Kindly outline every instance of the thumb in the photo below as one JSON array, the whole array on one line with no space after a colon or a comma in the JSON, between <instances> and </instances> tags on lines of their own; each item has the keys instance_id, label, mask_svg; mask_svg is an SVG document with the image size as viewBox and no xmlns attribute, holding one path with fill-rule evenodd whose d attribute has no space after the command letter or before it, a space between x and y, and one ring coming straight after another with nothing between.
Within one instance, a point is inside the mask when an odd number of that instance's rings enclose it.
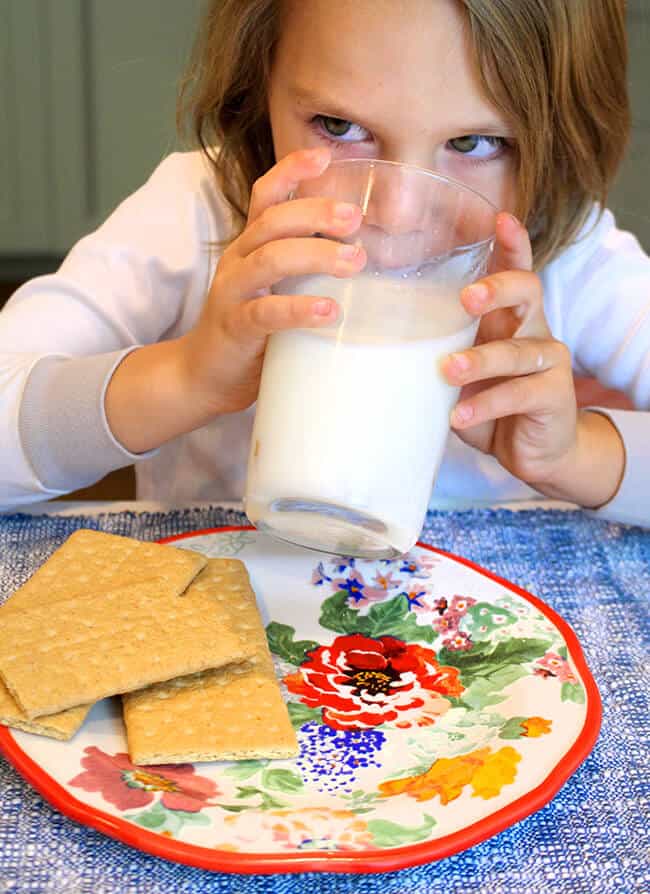
<instances>
[{"instance_id":1,"label":"thumb","mask_svg":"<svg viewBox=\"0 0 650 894\"><path fill-rule=\"evenodd\" d=\"M511 270L532 270L533 262L532 249L528 233L524 226L512 215L502 211L496 217L496 234L495 247L490 264L490 273L496 273Z\"/></svg>"}]
</instances>

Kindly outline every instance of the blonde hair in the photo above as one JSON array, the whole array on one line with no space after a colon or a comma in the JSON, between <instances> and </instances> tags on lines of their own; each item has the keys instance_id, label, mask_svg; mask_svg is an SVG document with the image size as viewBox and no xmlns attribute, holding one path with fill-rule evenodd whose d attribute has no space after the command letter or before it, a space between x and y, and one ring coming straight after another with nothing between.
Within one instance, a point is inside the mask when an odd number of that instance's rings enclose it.
<instances>
[{"instance_id":1,"label":"blonde hair","mask_svg":"<svg viewBox=\"0 0 650 894\"><path fill-rule=\"evenodd\" d=\"M624 0L457 0L465 10L478 73L485 94L514 127L518 159L517 212L530 231L537 269L575 240L596 201L604 209L610 187L626 149L630 125L626 78L627 56ZM252 184L275 163L267 106L266 88L281 25L283 0L211 0L179 96L178 121L182 133L190 130L211 164L233 215L233 236L244 226Z\"/></svg>"}]
</instances>

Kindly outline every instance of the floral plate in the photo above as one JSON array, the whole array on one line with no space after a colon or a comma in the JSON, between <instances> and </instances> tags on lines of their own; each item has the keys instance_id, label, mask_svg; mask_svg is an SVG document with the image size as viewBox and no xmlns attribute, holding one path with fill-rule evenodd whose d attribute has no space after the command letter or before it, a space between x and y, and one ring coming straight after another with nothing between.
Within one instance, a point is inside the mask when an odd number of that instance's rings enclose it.
<instances>
[{"instance_id":1,"label":"floral plate","mask_svg":"<svg viewBox=\"0 0 650 894\"><path fill-rule=\"evenodd\" d=\"M226 762L148 767L134 766L128 759L118 701L105 700L94 707L77 736L65 743L0 727L0 748L23 775L49 801L68 816L151 854L209 869L234 872L389 871L452 855L501 831L546 804L589 753L598 735L601 701L574 634L560 617L532 595L467 561L420 544L400 560L374 561L334 558L276 542L249 528L226 528L170 538L178 545L212 556L238 556L248 566L301 752L295 760Z\"/></svg>"}]
</instances>

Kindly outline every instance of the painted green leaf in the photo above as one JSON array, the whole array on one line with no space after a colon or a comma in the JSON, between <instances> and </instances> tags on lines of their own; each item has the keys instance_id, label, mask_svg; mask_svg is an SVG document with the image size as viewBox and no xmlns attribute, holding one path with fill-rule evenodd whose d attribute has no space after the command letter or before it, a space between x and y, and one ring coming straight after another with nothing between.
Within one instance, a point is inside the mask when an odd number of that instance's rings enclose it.
<instances>
[{"instance_id":1,"label":"painted green leaf","mask_svg":"<svg viewBox=\"0 0 650 894\"><path fill-rule=\"evenodd\" d=\"M259 807L264 810L271 809L280 809L285 808L289 805L283 801L272 796L265 792L262 792L262 799Z\"/></svg>"},{"instance_id":2,"label":"painted green leaf","mask_svg":"<svg viewBox=\"0 0 650 894\"><path fill-rule=\"evenodd\" d=\"M138 814L126 815L127 819L147 829L160 833L164 831L176 835L184 824L208 825L212 822L209 817L199 812L192 812L176 810L165 808L162 802L158 802L149 809Z\"/></svg>"},{"instance_id":3,"label":"painted green leaf","mask_svg":"<svg viewBox=\"0 0 650 894\"><path fill-rule=\"evenodd\" d=\"M409 611L408 600L405 595L401 594L385 602L374 604L370 609L365 619L367 621L368 635L375 638L383 636L393 636L407 642L418 641L433 642L437 635L431 626L418 625L415 613Z\"/></svg>"},{"instance_id":4,"label":"painted green leaf","mask_svg":"<svg viewBox=\"0 0 650 894\"><path fill-rule=\"evenodd\" d=\"M269 789L292 793L296 792L302 789L304 785L301 776L293 771L288 769L276 769L270 770L266 769L262 775L262 785Z\"/></svg>"},{"instance_id":5,"label":"painted green leaf","mask_svg":"<svg viewBox=\"0 0 650 894\"><path fill-rule=\"evenodd\" d=\"M358 633L365 633L364 624L366 619L360 616L358 611L351 608L348 604L349 594L345 591L338 591L322 603L319 622L322 627L344 634Z\"/></svg>"},{"instance_id":6,"label":"painted green leaf","mask_svg":"<svg viewBox=\"0 0 650 894\"><path fill-rule=\"evenodd\" d=\"M501 687L495 687L489 678L476 677L463 693L462 698L464 704L468 705L475 710L480 710L487 706L498 704L507 698L499 692Z\"/></svg>"},{"instance_id":7,"label":"painted green leaf","mask_svg":"<svg viewBox=\"0 0 650 894\"><path fill-rule=\"evenodd\" d=\"M357 633L373 638L384 636L393 636L408 642L419 641L432 643L438 634L428 625L418 625L415 614L409 611L407 598L403 593L384 602L374 604L366 615L362 615L347 604L349 594L343 590L323 601L319 623L324 627L340 633L349 634Z\"/></svg>"},{"instance_id":8,"label":"painted green leaf","mask_svg":"<svg viewBox=\"0 0 650 894\"><path fill-rule=\"evenodd\" d=\"M380 792L369 792L359 789L349 794L342 794L342 799L349 802L348 807L353 809L361 805L366 805L371 804L381 798Z\"/></svg>"},{"instance_id":9,"label":"painted green leaf","mask_svg":"<svg viewBox=\"0 0 650 894\"><path fill-rule=\"evenodd\" d=\"M322 721L322 708L312 708L298 702L288 702L287 707L292 725L297 730L307 723L315 721L321 723Z\"/></svg>"},{"instance_id":10,"label":"painted green leaf","mask_svg":"<svg viewBox=\"0 0 650 894\"><path fill-rule=\"evenodd\" d=\"M522 638L522 639L513 638L500 642L495 646L486 643L478 644L471 650L466 652L455 651L442 648L437 656L441 664L453 666L459 670L463 685L467 687L478 677L488 677L515 665L531 662L545 653L550 645L548 640Z\"/></svg>"},{"instance_id":11,"label":"painted green leaf","mask_svg":"<svg viewBox=\"0 0 650 894\"><path fill-rule=\"evenodd\" d=\"M278 799L264 791L256 787L250 786L237 786L238 792L236 796L239 799L247 798L257 796L261 799L260 803L248 805L250 807L255 807L263 809L282 808L287 806L284 802ZM231 809L222 805L226 809Z\"/></svg>"},{"instance_id":12,"label":"painted green leaf","mask_svg":"<svg viewBox=\"0 0 650 894\"><path fill-rule=\"evenodd\" d=\"M233 764L229 767L225 769L224 774L237 780L244 780L252 776L268 764L268 760L244 760Z\"/></svg>"},{"instance_id":13,"label":"painted green leaf","mask_svg":"<svg viewBox=\"0 0 650 894\"><path fill-rule=\"evenodd\" d=\"M471 636L474 641L488 640L494 631L514 623L518 616L503 606L493 604L486 602L478 602L470 607L464 620L464 627Z\"/></svg>"},{"instance_id":14,"label":"painted green leaf","mask_svg":"<svg viewBox=\"0 0 650 894\"><path fill-rule=\"evenodd\" d=\"M463 705L468 705L473 709L480 710L487 706L497 704L505 700L506 696L502 694L502 690L511 683L527 675L527 671L521 665L508 665L501 668L485 677L478 676L474 678L462 695Z\"/></svg>"},{"instance_id":15,"label":"painted green leaf","mask_svg":"<svg viewBox=\"0 0 650 894\"><path fill-rule=\"evenodd\" d=\"M566 660L568 660L568 651L566 645L563 645L558 648L557 653L560 657Z\"/></svg>"},{"instance_id":16,"label":"painted green leaf","mask_svg":"<svg viewBox=\"0 0 650 894\"><path fill-rule=\"evenodd\" d=\"M464 728L471 728L476 726L501 727L503 723L503 715L492 712L483 712L479 710L467 711L465 715L456 721L456 726Z\"/></svg>"},{"instance_id":17,"label":"painted green leaf","mask_svg":"<svg viewBox=\"0 0 650 894\"><path fill-rule=\"evenodd\" d=\"M158 802L149 809L138 814L127 815L126 819L136 823L148 829L157 829L165 824L166 818L166 812L160 803Z\"/></svg>"},{"instance_id":18,"label":"painted green leaf","mask_svg":"<svg viewBox=\"0 0 650 894\"><path fill-rule=\"evenodd\" d=\"M524 735L525 731L521 724L527 719L525 716L509 718L503 725L499 733L499 738L504 739L516 739L520 738Z\"/></svg>"},{"instance_id":19,"label":"painted green leaf","mask_svg":"<svg viewBox=\"0 0 650 894\"><path fill-rule=\"evenodd\" d=\"M402 624L408 615L408 601L405 595L401 594L386 601L372 605L366 617L371 634L375 636L379 636L389 631Z\"/></svg>"},{"instance_id":20,"label":"painted green leaf","mask_svg":"<svg viewBox=\"0 0 650 894\"><path fill-rule=\"evenodd\" d=\"M571 701L580 704L584 704L586 699L584 689L580 683L563 682L561 689L561 701Z\"/></svg>"},{"instance_id":21,"label":"painted green leaf","mask_svg":"<svg viewBox=\"0 0 650 894\"><path fill-rule=\"evenodd\" d=\"M283 659L295 665L299 665L307 658L307 652L318 647L319 643L309 640L294 640L295 629L291 626L274 622L270 622L266 629L267 638L270 650Z\"/></svg>"},{"instance_id":22,"label":"painted green leaf","mask_svg":"<svg viewBox=\"0 0 650 894\"><path fill-rule=\"evenodd\" d=\"M511 664L504 667L490 674L489 679L495 689L501 690L517 680L528 675L527 670L520 665Z\"/></svg>"},{"instance_id":23,"label":"painted green leaf","mask_svg":"<svg viewBox=\"0 0 650 894\"><path fill-rule=\"evenodd\" d=\"M390 821L378 819L368 821L368 828L373 838L373 842L378 848L404 845L420 841L427 838L436 823L434 818L425 813L423 825L416 827L407 827Z\"/></svg>"}]
</instances>

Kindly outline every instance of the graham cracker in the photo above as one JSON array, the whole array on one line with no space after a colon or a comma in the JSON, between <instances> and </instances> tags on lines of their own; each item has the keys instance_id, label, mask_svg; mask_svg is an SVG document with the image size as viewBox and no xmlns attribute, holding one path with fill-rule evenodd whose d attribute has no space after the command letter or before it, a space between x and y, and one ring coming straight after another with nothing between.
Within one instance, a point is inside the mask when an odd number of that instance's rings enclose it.
<instances>
[{"instance_id":1,"label":"graham cracker","mask_svg":"<svg viewBox=\"0 0 650 894\"><path fill-rule=\"evenodd\" d=\"M206 563L206 558L198 553L174 547L86 529L79 529L72 534L10 599L9 604L14 608L26 609L36 605L48 604L93 592L107 591L154 578L161 579L170 587L169 592L182 593Z\"/></svg>"},{"instance_id":2,"label":"graham cracker","mask_svg":"<svg viewBox=\"0 0 650 894\"><path fill-rule=\"evenodd\" d=\"M216 606L219 617L254 650L247 662L158 684L123 697L123 709L130 757L134 763L144 765L201 761L293 757L299 753L297 739L275 675L263 625L245 567L241 561L229 559L211 559L187 592L197 590L205 594Z\"/></svg>"},{"instance_id":3,"label":"graham cracker","mask_svg":"<svg viewBox=\"0 0 650 894\"><path fill-rule=\"evenodd\" d=\"M91 706L79 706L59 713L30 720L18 706L2 682L0 682L0 724L25 731L61 740L69 740L83 723Z\"/></svg>"},{"instance_id":4,"label":"graham cracker","mask_svg":"<svg viewBox=\"0 0 650 894\"><path fill-rule=\"evenodd\" d=\"M183 596L168 595L166 582L153 579L95 595L79 596L57 602L55 611L49 606L36 606L23 610L0 610L0 673L9 691L29 719L94 702L105 697L142 688L150 684L248 658L254 652L227 625L216 610L214 599L199 590L189 591Z\"/></svg>"},{"instance_id":5,"label":"graham cracker","mask_svg":"<svg viewBox=\"0 0 650 894\"><path fill-rule=\"evenodd\" d=\"M4 613L8 607L21 609L41 605L49 605L61 599L84 595L100 586L110 589L155 577L162 577L168 584L170 593L181 594L206 562L205 557L193 552L87 529L79 529L71 535L11 597L0 610ZM64 740L71 738L82 724L91 706L79 706L51 716L30 720L17 704L0 679L0 724L54 738Z\"/></svg>"}]
</instances>

